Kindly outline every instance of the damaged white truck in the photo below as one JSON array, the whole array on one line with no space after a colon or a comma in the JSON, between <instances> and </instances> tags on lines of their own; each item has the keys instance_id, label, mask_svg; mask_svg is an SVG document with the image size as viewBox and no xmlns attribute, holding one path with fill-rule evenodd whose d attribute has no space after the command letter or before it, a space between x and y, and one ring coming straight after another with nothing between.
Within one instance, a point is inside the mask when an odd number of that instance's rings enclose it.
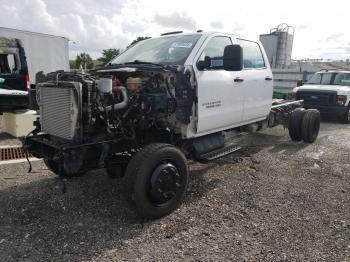
<instances>
[{"instance_id":1,"label":"damaged white truck","mask_svg":"<svg viewBox=\"0 0 350 262\"><path fill-rule=\"evenodd\" d=\"M292 140L310 142L314 142L318 135L320 124L320 116L317 110L306 110L302 108L302 101L286 101L272 102L272 73L261 43L232 35L219 33L205 33L200 31L195 33L174 32L139 42L115 58L105 67L86 74L63 72L48 75L47 79L37 86L37 99L40 109L40 119L35 122L36 128L25 140L25 146L30 153L39 158L43 158L48 168L59 176L68 177L82 174L91 169L105 168L111 177L123 177L125 194L141 217L150 218L158 218L169 214L179 206L184 196L188 182L189 173L187 163L188 159L201 162L208 162L238 150L238 145L225 145L225 133L251 129L257 130L282 124L288 127Z\"/></svg>"}]
</instances>

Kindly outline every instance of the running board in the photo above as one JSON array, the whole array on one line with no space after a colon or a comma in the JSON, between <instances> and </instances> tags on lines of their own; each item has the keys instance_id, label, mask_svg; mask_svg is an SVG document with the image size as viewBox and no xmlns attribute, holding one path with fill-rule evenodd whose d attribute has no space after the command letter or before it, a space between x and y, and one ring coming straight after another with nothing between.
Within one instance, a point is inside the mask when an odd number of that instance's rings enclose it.
<instances>
[{"instance_id":1,"label":"running board","mask_svg":"<svg viewBox=\"0 0 350 262\"><path fill-rule=\"evenodd\" d=\"M242 148L236 145L230 145L228 146L223 148L217 149L207 153L201 155L197 157L197 161L201 163L207 163L220 158L226 156L239 150Z\"/></svg>"}]
</instances>

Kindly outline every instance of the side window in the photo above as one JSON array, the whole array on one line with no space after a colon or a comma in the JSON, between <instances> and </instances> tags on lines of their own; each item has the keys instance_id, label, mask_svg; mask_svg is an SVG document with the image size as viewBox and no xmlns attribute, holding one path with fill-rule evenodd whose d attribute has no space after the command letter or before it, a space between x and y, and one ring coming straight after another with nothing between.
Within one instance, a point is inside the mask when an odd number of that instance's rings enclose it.
<instances>
[{"instance_id":1,"label":"side window","mask_svg":"<svg viewBox=\"0 0 350 262\"><path fill-rule=\"evenodd\" d=\"M326 85L328 85L332 83L333 74L322 74L321 77L321 84Z\"/></svg>"},{"instance_id":2,"label":"side window","mask_svg":"<svg viewBox=\"0 0 350 262\"><path fill-rule=\"evenodd\" d=\"M223 65L223 58L224 48L228 45L232 45L232 40L228 37L221 36L217 36L210 39L203 51L199 59L199 61L203 61L207 55L211 60L211 65L209 69L222 69Z\"/></svg>"},{"instance_id":3,"label":"side window","mask_svg":"<svg viewBox=\"0 0 350 262\"><path fill-rule=\"evenodd\" d=\"M264 58L263 57L262 52L259 46L256 42L249 41L241 39L237 39L238 43L242 46L243 50L243 60L244 68L247 69L264 68L265 66Z\"/></svg>"},{"instance_id":4,"label":"side window","mask_svg":"<svg viewBox=\"0 0 350 262\"><path fill-rule=\"evenodd\" d=\"M0 73L5 74L11 74L15 72L17 70L16 65L16 59L15 54L0 54Z\"/></svg>"},{"instance_id":5,"label":"side window","mask_svg":"<svg viewBox=\"0 0 350 262\"><path fill-rule=\"evenodd\" d=\"M343 85L350 86L350 74L344 73L337 73L339 74L335 74L334 84L337 85Z\"/></svg>"}]
</instances>

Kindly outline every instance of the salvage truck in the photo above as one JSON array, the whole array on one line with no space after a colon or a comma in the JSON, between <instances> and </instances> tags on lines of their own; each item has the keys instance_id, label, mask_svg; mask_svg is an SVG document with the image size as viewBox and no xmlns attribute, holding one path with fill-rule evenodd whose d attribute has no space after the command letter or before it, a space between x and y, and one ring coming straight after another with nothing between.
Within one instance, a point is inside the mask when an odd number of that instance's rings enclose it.
<instances>
[{"instance_id":1,"label":"salvage truck","mask_svg":"<svg viewBox=\"0 0 350 262\"><path fill-rule=\"evenodd\" d=\"M105 66L87 74L63 72L51 75L37 86L37 98L40 109L40 119L34 122L36 127L24 142L27 150L36 157L43 158L46 165L53 173L65 178L83 174L91 169L106 168L107 174L112 177L122 177L124 194L141 217L154 219L167 215L179 207L187 188L189 174L187 159L205 163L209 162L237 151L239 146L226 142L225 134L229 132L254 131L282 124L288 127L292 140L313 143L317 137L320 125L320 116L317 110L306 110L302 108L302 101L273 101L272 72L262 45L258 42L228 34L198 31L194 33L173 32L139 42L122 53Z\"/></svg>"}]
</instances>

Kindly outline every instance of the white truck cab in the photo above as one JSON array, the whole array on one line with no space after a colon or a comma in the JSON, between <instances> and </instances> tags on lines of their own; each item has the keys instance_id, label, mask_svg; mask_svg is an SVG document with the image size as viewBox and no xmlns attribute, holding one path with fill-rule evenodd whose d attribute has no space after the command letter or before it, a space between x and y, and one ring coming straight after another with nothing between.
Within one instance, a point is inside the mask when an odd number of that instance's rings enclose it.
<instances>
[{"instance_id":1,"label":"white truck cab","mask_svg":"<svg viewBox=\"0 0 350 262\"><path fill-rule=\"evenodd\" d=\"M314 74L310 80L305 84L299 87L293 89L294 96L298 99L304 100L304 106L307 108L315 108L325 115L335 115L341 118L342 123L350 123L350 114L349 110L350 106L350 71L321 71Z\"/></svg>"},{"instance_id":2,"label":"white truck cab","mask_svg":"<svg viewBox=\"0 0 350 262\"><path fill-rule=\"evenodd\" d=\"M188 133L188 136L201 136L205 134L236 127L259 121L266 119L270 111L273 89L272 74L268 60L260 42L233 35L208 32L210 33L203 33L185 64L193 68L197 86L197 95L198 101L196 130L188 130L194 134ZM240 45L243 50L243 69L235 71L228 71L223 68L223 55L225 47L229 45ZM204 66L206 59L210 61L208 65Z\"/></svg>"}]
</instances>

